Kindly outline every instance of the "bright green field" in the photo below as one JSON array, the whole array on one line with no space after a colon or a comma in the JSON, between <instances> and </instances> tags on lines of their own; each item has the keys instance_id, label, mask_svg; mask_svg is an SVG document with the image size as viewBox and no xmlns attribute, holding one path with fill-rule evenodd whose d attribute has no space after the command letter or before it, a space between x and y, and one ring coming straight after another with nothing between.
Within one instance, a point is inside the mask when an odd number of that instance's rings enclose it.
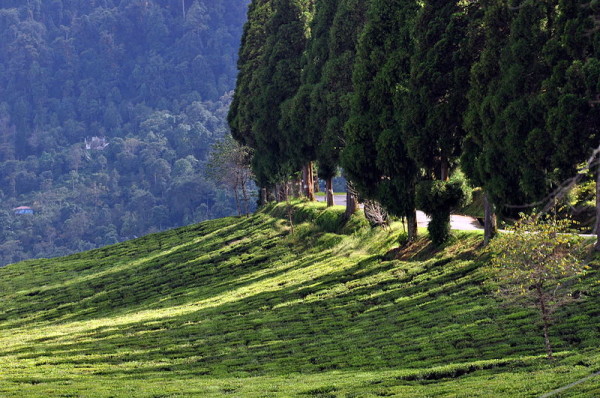
<instances>
[{"instance_id":1,"label":"bright green field","mask_svg":"<svg viewBox=\"0 0 600 398\"><path fill-rule=\"evenodd\" d=\"M342 207L324 211L324 204L295 204L295 234L290 234L284 206L270 207L251 217L222 219L143 238L118 245L60 259L23 262L0 269L0 397L381 397L536 397L600 370L600 288L597 264L580 284L585 299L561 311L561 323L552 330L552 341L559 353L554 364L544 359L540 328L530 311L503 307L491 296L487 283L486 257L478 247L482 237L476 233L460 233L442 249L434 250L425 238L403 251L396 251L403 226L396 224L389 230L370 230L358 215L341 228ZM569 390L560 397L600 397L600 376Z\"/></svg>"}]
</instances>

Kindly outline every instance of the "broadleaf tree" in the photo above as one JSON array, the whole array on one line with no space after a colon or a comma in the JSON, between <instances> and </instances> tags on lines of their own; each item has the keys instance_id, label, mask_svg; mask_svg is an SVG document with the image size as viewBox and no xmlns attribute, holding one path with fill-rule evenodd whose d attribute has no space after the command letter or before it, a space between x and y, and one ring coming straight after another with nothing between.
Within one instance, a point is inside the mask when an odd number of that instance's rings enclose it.
<instances>
[{"instance_id":1,"label":"broadleaf tree","mask_svg":"<svg viewBox=\"0 0 600 398\"><path fill-rule=\"evenodd\" d=\"M586 251L583 238L576 234L569 233L570 220L557 220L536 215L527 216L522 213L522 219L506 233L497 236L489 245L494 273L495 290L498 296L509 303L537 308L541 320L545 347L548 358L553 358L553 350L550 338L550 328L555 319L553 315L559 308L573 301L576 297L574 285L576 278L584 273L587 267L584 261Z\"/></svg>"}]
</instances>

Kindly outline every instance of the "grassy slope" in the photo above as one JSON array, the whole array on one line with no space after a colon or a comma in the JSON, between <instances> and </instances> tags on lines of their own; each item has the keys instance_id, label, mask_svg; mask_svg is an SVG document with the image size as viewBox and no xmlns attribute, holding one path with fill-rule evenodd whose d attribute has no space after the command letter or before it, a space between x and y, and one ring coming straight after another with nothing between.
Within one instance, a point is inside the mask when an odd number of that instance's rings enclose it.
<instances>
[{"instance_id":1,"label":"grassy slope","mask_svg":"<svg viewBox=\"0 0 600 398\"><path fill-rule=\"evenodd\" d=\"M290 396L349 397L377 396L534 397L600 370L599 286L597 266L581 283L588 299L562 311L563 323L553 330L552 340L560 353L555 365L544 360L541 333L528 311L503 308L487 293L485 257L478 248L478 233L462 233L442 250L434 251L424 238L405 252L394 251L402 228L398 225L388 231L369 230L358 216L340 231L341 208L324 211L323 204L297 205L295 233L290 235L283 207L272 207L248 218L231 218L212 221L65 258L19 263L0 270L0 396L69 396L98 397L231 396L254 397ZM593 379L560 396L600 396L599 379Z\"/></svg>"}]
</instances>

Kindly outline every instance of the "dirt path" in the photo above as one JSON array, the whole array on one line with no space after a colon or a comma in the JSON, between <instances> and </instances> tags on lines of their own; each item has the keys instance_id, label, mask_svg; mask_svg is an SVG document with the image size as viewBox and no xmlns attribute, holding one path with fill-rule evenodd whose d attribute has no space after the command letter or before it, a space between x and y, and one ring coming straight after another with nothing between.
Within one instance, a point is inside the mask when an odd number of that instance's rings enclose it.
<instances>
[{"instance_id":1,"label":"dirt path","mask_svg":"<svg viewBox=\"0 0 600 398\"><path fill-rule=\"evenodd\" d=\"M459 215L451 215L451 228L454 230L479 230L484 229L475 218L469 216ZM419 227L427 227L430 219L426 214L421 211L417 211L417 223ZM344 194L342 195L334 195L334 203L337 205L346 206L346 195ZM317 196L317 200L321 202L325 201L325 196Z\"/></svg>"}]
</instances>

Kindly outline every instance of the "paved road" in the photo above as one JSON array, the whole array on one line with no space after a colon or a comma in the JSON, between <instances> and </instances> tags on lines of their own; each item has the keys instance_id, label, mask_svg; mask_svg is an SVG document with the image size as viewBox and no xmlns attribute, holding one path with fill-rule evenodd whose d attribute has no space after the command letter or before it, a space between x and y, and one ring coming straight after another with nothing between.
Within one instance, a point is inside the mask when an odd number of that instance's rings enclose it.
<instances>
[{"instance_id":1,"label":"paved road","mask_svg":"<svg viewBox=\"0 0 600 398\"><path fill-rule=\"evenodd\" d=\"M451 228L454 230L479 230L484 229L475 218L469 216L459 215L451 215ZM417 211L417 223L419 227L427 227L430 219L426 214L421 211ZM334 203L337 205L346 206L346 195L344 194L342 195L334 195ZM317 196L317 200L321 202L325 201L325 196Z\"/></svg>"}]
</instances>

